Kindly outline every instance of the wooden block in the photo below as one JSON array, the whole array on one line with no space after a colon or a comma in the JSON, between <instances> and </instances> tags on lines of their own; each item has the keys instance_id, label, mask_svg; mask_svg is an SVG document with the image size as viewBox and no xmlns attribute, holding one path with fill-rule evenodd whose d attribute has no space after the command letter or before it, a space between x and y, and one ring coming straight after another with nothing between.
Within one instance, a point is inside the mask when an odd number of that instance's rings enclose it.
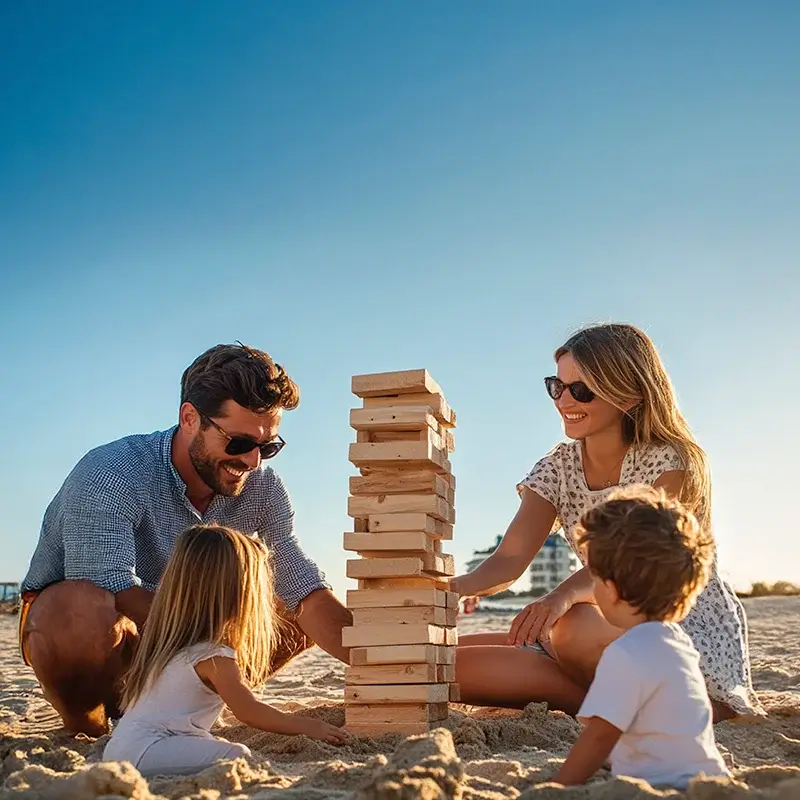
<instances>
[{"instance_id":1,"label":"wooden block","mask_svg":"<svg viewBox=\"0 0 800 800\"><path fill-rule=\"evenodd\" d=\"M458 609L460 596L457 592L447 591L445 599L446 605L447 608L451 608Z\"/></svg>"},{"instance_id":2,"label":"wooden block","mask_svg":"<svg viewBox=\"0 0 800 800\"><path fill-rule=\"evenodd\" d=\"M342 646L350 648L409 645L418 644L452 645L457 643L457 628L446 628L423 623L424 624L411 624L348 626L342 629ZM357 664L351 660L352 665Z\"/></svg>"},{"instance_id":3,"label":"wooden block","mask_svg":"<svg viewBox=\"0 0 800 800\"><path fill-rule=\"evenodd\" d=\"M358 580L358 589L371 591L384 590L394 590L399 589L403 590L414 589L434 589L442 591L449 591L449 583L438 579L434 577L425 576L416 578L382 578L362 579Z\"/></svg>"},{"instance_id":4,"label":"wooden block","mask_svg":"<svg viewBox=\"0 0 800 800\"><path fill-rule=\"evenodd\" d=\"M443 659L447 658L446 648L427 644L413 644L411 645L395 645L360 647L350 649L350 665L355 666L364 666L388 664L449 663Z\"/></svg>"},{"instance_id":5,"label":"wooden block","mask_svg":"<svg viewBox=\"0 0 800 800\"><path fill-rule=\"evenodd\" d=\"M351 384L351 392L361 398L369 397L418 393L442 393L439 386L425 369L408 370L357 375L352 377Z\"/></svg>"},{"instance_id":6,"label":"wooden block","mask_svg":"<svg viewBox=\"0 0 800 800\"><path fill-rule=\"evenodd\" d=\"M355 666L387 665L396 664L417 664L424 663L450 665L455 664L455 646L436 646L428 644L413 644L411 645L394 645L359 647L350 649L350 665Z\"/></svg>"},{"instance_id":7,"label":"wooden block","mask_svg":"<svg viewBox=\"0 0 800 800\"><path fill-rule=\"evenodd\" d=\"M412 664L361 666L350 666L345 669L345 683L355 685L419 684L428 683L452 683L455 678L455 666L451 664L416 663Z\"/></svg>"},{"instance_id":8,"label":"wooden block","mask_svg":"<svg viewBox=\"0 0 800 800\"><path fill-rule=\"evenodd\" d=\"M433 442L429 437L427 441L411 441L380 443L367 442L350 444L349 449L349 459L356 467L367 466L377 466L390 467L399 463L403 463L409 467L428 467L442 473L451 472L451 465L444 451L435 447Z\"/></svg>"},{"instance_id":9,"label":"wooden block","mask_svg":"<svg viewBox=\"0 0 800 800\"><path fill-rule=\"evenodd\" d=\"M407 406L418 406L427 407L439 423L449 428L455 427L456 421L455 414L445 400L441 393L414 393L412 394L400 394L392 396L368 397L363 399L363 408L373 408Z\"/></svg>"},{"instance_id":10,"label":"wooden block","mask_svg":"<svg viewBox=\"0 0 800 800\"><path fill-rule=\"evenodd\" d=\"M376 686L370 685L346 685L344 698L346 704L445 704L449 702L449 684L385 684Z\"/></svg>"},{"instance_id":11,"label":"wooden block","mask_svg":"<svg viewBox=\"0 0 800 800\"><path fill-rule=\"evenodd\" d=\"M430 439L432 444L436 449L444 451L445 446L444 441L436 432L420 431L358 431L357 438L363 435L369 436L366 441L377 443L405 442L410 441L426 441Z\"/></svg>"},{"instance_id":12,"label":"wooden block","mask_svg":"<svg viewBox=\"0 0 800 800\"><path fill-rule=\"evenodd\" d=\"M460 685L456 683L449 683L449 702L461 702Z\"/></svg>"},{"instance_id":13,"label":"wooden block","mask_svg":"<svg viewBox=\"0 0 800 800\"><path fill-rule=\"evenodd\" d=\"M346 562L346 577L357 579L365 579L403 577L415 577L429 575L453 576L455 572L454 559L452 555L441 555L433 553L424 553L419 555L399 557L351 559Z\"/></svg>"},{"instance_id":14,"label":"wooden block","mask_svg":"<svg viewBox=\"0 0 800 800\"><path fill-rule=\"evenodd\" d=\"M377 514L368 516L368 530L375 533L384 532L422 531L434 537L444 539L452 540L453 530L453 525L433 518L423 513L417 512L409 512L407 513Z\"/></svg>"},{"instance_id":15,"label":"wooden block","mask_svg":"<svg viewBox=\"0 0 800 800\"><path fill-rule=\"evenodd\" d=\"M454 669L445 665L439 665L431 663L420 663L416 664L385 665L365 666L350 666L345 669L345 683L356 685L376 685L410 683L438 683L447 681L437 680L438 676L444 674L441 670Z\"/></svg>"},{"instance_id":16,"label":"wooden block","mask_svg":"<svg viewBox=\"0 0 800 800\"><path fill-rule=\"evenodd\" d=\"M368 518L354 518L354 532L361 532L365 533L369 531Z\"/></svg>"},{"instance_id":17,"label":"wooden block","mask_svg":"<svg viewBox=\"0 0 800 800\"><path fill-rule=\"evenodd\" d=\"M401 625L387 626L383 625L347 626L342 629L342 647L369 647L414 644L428 644L443 645L447 644L445 628L422 623L415 625Z\"/></svg>"},{"instance_id":18,"label":"wooden block","mask_svg":"<svg viewBox=\"0 0 800 800\"><path fill-rule=\"evenodd\" d=\"M447 702L432 703L357 703L345 706L345 713L346 725L357 724L395 724L434 722L447 719L449 709Z\"/></svg>"},{"instance_id":19,"label":"wooden block","mask_svg":"<svg viewBox=\"0 0 800 800\"><path fill-rule=\"evenodd\" d=\"M348 497L348 515L354 517L375 516L384 514L421 513L452 525L455 521L455 510L445 499L433 494L380 494L376 495L360 495Z\"/></svg>"},{"instance_id":20,"label":"wooden block","mask_svg":"<svg viewBox=\"0 0 800 800\"><path fill-rule=\"evenodd\" d=\"M420 553L435 552L434 545L438 540L422 532L402 532L398 533L344 533L344 550L361 553L365 555L385 551L389 551L401 553L408 552Z\"/></svg>"},{"instance_id":21,"label":"wooden block","mask_svg":"<svg viewBox=\"0 0 800 800\"><path fill-rule=\"evenodd\" d=\"M350 495L386 495L409 494L433 494L444 498L453 506L454 493L446 477L427 470L413 470L378 469L367 471L367 475L350 477L349 482Z\"/></svg>"},{"instance_id":22,"label":"wooden block","mask_svg":"<svg viewBox=\"0 0 800 800\"><path fill-rule=\"evenodd\" d=\"M437 431L439 424L427 406L398 406L396 407L362 408L350 409L350 426L356 430L381 431L426 431L429 427Z\"/></svg>"},{"instance_id":23,"label":"wooden block","mask_svg":"<svg viewBox=\"0 0 800 800\"><path fill-rule=\"evenodd\" d=\"M449 453L455 452L455 438L452 431L443 429L439 433L442 443L442 449Z\"/></svg>"},{"instance_id":24,"label":"wooden block","mask_svg":"<svg viewBox=\"0 0 800 800\"><path fill-rule=\"evenodd\" d=\"M379 590L348 590L346 597L347 608L352 610L366 608L415 607L447 607L448 595L453 595L457 597L456 593L429 588L415 589L391 589Z\"/></svg>"},{"instance_id":25,"label":"wooden block","mask_svg":"<svg viewBox=\"0 0 800 800\"><path fill-rule=\"evenodd\" d=\"M436 646L436 664L455 665L456 649L454 645Z\"/></svg>"},{"instance_id":26,"label":"wooden block","mask_svg":"<svg viewBox=\"0 0 800 800\"><path fill-rule=\"evenodd\" d=\"M424 734L430 732L440 725L436 722L406 723L398 724L394 722L381 724L377 723L353 724L348 724L343 729L352 736L377 738L388 735L395 735L408 736Z\"/></svg>"},{"instance_id":27,"label":"wooden block","mask_svg":"<svg viewBox=\"0 0 800 800\"><path fill-rule=\"evenodd\" d=\"M352 609L353 625L357 627L361 625L378 625L415 624L426 623L450 628L456 624L457 609L448 609L436 606L413 606L411 607L400 607Z\"/></svg>"}]
</instances>

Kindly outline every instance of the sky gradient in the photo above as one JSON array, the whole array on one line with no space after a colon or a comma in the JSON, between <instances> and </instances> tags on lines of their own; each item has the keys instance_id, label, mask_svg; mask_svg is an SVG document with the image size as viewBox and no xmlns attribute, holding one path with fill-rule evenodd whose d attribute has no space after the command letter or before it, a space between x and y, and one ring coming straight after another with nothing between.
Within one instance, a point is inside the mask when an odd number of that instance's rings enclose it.
<instances>
[{"instance_id":1,"label":"sky gradient","mask_svg":"<svg viewBox=\"0 0 800 800\"><path fill-rule=\"evenodd\" d=\"M790 2L701 2L311 3L3 4L0 10L0 305L4 438L0 580L21 580L36 541L44 509L77 459L91 447L128 434L166 428L176 421L180 373L207 346L237 339L268 351L296 378L303 392L300 408L286 415L282 434L290 444L274 464L292 491L300 540L343 592L348 463L350 376L356 373L426 367L458 414L455 454L457 525L452 548L459 565L503 531L517 508L515 484L564 434L540 379L553 371L552 352L573 330L589 322L615 320L639 324L655 339L676 386L682 410L711 460L721 569L740 587L754 580L800 579L794 459L800 445L796 413L800 293L800 103L800 7Z\"/></svg>"}]
</instances>

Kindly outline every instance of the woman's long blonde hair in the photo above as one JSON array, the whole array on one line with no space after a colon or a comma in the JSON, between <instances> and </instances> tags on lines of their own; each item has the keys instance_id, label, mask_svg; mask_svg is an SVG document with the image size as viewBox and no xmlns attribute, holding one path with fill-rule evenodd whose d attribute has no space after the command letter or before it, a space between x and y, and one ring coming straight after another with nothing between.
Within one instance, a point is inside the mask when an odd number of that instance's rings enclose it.
<instances>
[{"instance_id":1,"label":"woman's long blonde hair","mask_svg":"<svg viewBox=\"0 0 800 800\"><path fill-rule=\"evenodd\" d=\"M172 659L184 648L201 643L230 646L236 653L239 666L245 680L252 686L263 684L269 673L270 660L276 646L278 635L274 602L272 572L266 547L260 540L226 527L213 525L195 525L179 536L155 595L137 651L126 677L122 701L123 708L129 708L161 674Z\"/></svg>"},{"instance_id":2,"label":"woman's long blonde hair","mask_svg":"<svg viewBox=\"0 0 800 800\"><path fill-rule=\"evenodd\" d=\"M693 512L704 529L711 530L711 478L706 454L696 441L679 409L673 386L654 344L645 333L631 325L617 323L590 326L576 333L553 354L556 362L566 353L572 354L588 387L598 396L622 410L633 405L623 418L623 439L635 448L653 442L671 445L682 459L685 469L685 477L679 499Z\"/></svg>"}]
</instances>

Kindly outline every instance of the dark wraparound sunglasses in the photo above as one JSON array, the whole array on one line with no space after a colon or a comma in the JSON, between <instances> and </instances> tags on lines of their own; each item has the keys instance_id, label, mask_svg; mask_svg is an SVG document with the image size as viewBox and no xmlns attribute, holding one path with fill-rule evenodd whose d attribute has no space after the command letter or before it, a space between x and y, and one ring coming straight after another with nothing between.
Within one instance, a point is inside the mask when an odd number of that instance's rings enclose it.
<instances>
[{"instance_id":1,"label":"dark wraparound sunglasses","mask_svg":"<svg viewBox=\"0 0 800 800\"><path fill-rule=\"evenodd\" d=\"M265 442L259 442L250 437L238 435L231 435L212 419L198 410L199 415L213 426L228 439L228 443L224 451L229 455L236 456L251 452L253 449L258 448L262 459L269 459L273 458L285 447L286 443L279 435L276 440Z\"/></svg>"},{"instance_id":2,"label":"dark wraparound sunglasses","mask_svg":"<svg viewBox=\"0 0 800 800\"><path fill-rule=\"evenodd\" d=\"M576 402L583 403L588 403L595 399L596 395L581 381L570 383L566 383L554 376L544 378L546 388L549 395L553 400L558 400L567 388Z\"/></svg>"}]
</instances>

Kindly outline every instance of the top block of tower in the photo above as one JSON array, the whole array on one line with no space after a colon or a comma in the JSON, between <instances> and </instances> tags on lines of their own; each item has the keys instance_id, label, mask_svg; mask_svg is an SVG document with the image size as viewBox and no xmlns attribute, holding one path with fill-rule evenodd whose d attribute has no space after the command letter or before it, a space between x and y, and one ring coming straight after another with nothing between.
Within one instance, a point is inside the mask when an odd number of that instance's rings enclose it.
<instances>
[{"instance_id":1,"label":"top block of tower","mask_svg":"<svg viewBox=\"0 0 800 800\"><path fill-rule=\"evenodd\" d=\"M361 398L420 393L442 394L441 388L425 369L409 370L352 376L352 393Z\"/></svg>"}]
</instances>

